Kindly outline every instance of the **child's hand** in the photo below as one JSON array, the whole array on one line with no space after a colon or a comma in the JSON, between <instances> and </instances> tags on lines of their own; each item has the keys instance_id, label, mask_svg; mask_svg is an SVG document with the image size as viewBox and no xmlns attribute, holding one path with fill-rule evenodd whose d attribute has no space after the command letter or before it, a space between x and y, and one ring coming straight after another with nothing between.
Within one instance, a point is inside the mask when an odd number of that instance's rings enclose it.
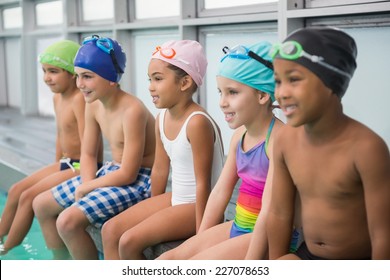
<instances>
[{"instance_id":1,"label":"child's hand","mask_svg":"<svg viewBox=\"0 0 390 280\"><path fill-rule=\"evenodd\" d=\"M88 191L88 186L84 184L82 184L78 186L75 191L75 201L77 201L81 199L83 197L88 193L91 191L89 189Z\"/></svg>"}]
</instances>

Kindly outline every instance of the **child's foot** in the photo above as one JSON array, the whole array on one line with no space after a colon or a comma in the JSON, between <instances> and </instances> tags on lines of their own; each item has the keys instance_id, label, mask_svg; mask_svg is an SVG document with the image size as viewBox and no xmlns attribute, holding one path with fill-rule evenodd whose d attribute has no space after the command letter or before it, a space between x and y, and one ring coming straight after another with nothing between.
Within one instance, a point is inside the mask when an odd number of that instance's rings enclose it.
<instances>
[{"instance_id":1,"label":"child's foot","mask_svg":"<svg viewBox=\"0 0 390 280\"><path fill-rule=\"evenodd\" d=\"M4 255L8 253L8 250L5 248L3 243L1 241L0 246L0 255Z\"/></svg>"}]
</instances>

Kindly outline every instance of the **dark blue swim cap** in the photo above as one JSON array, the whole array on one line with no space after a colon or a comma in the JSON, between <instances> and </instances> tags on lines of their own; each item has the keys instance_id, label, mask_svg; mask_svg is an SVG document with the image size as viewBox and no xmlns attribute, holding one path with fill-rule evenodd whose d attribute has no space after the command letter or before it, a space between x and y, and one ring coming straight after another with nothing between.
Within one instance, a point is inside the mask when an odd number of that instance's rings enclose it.
<instances>
[{"instance_id":1,"label":"dark blue swim cap","mask_svg":"<svg viewBox=\"0 0 390 280\"><path fill-rule=\"evenodd\" d=\"M74 62L74 66L87 69L112 82L119 82L126 67L126 56L120 45L117 41L110 38L100 37L94 34L94 36L86 38L77 53Z\"/></svg>"}]
</instances>

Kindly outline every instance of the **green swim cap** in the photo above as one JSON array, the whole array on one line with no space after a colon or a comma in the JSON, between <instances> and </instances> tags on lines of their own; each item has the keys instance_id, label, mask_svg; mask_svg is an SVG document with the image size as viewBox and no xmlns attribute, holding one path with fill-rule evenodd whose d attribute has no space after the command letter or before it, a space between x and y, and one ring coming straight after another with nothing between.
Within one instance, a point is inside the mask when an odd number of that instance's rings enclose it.
<instances>
[{"instance_id":1,"label":"green swim cap","mask_svg":"<svg viewBox=\"0 0 390 280\"><path fill-rule=\"evenodd\" d=\"M62 40L53 44L48 47L40 54L38 58L39 62L55 66L63 69L75 75L74 69L74 65L73 61L77 52L80 47L80 45L73 41L67 40Z\"/></svg>"},{"instance_id":2,"label":"green swim cap","mask_svg":"<svg viewBox=\"0 0 390 280\"><path fill-rule=\"evenodd\" d=\"M272 46L270 42L263 41L251 46L247 46L239 45L230 49L226 47L224 48L225 56L222 57L221 62L219 66L219 70L217 75L222 76L249 86L266 93L270 95L272 101L275 101L274 93L275 85L274 75L272 63L272 59L269 55L269 52ZM249 53L254 53L255 57Z\"/></svg>"}]
</instances>

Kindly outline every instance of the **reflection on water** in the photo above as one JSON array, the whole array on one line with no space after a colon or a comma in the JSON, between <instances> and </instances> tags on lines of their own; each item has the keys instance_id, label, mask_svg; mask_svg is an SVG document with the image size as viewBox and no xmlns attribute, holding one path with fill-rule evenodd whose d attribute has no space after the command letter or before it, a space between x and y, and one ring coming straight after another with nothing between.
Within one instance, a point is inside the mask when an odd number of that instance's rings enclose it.
<instances>
[{"instance_id":1,"label":"reflection on water","mask_svg":"<svg viewBox=\"0 0 390 280\"><path fill-rule=\"evenodd\" d=\"M21 245L11 250L5 255L0 255L0 260L48 260L52 259L52 255L50 251L46 248L42 233L40 229L38 221L34 219L32 226L28 234L23 241ZM0 213L2 213L6 200L6 194L0 190Z\"/></svg>"}]
</instances>

